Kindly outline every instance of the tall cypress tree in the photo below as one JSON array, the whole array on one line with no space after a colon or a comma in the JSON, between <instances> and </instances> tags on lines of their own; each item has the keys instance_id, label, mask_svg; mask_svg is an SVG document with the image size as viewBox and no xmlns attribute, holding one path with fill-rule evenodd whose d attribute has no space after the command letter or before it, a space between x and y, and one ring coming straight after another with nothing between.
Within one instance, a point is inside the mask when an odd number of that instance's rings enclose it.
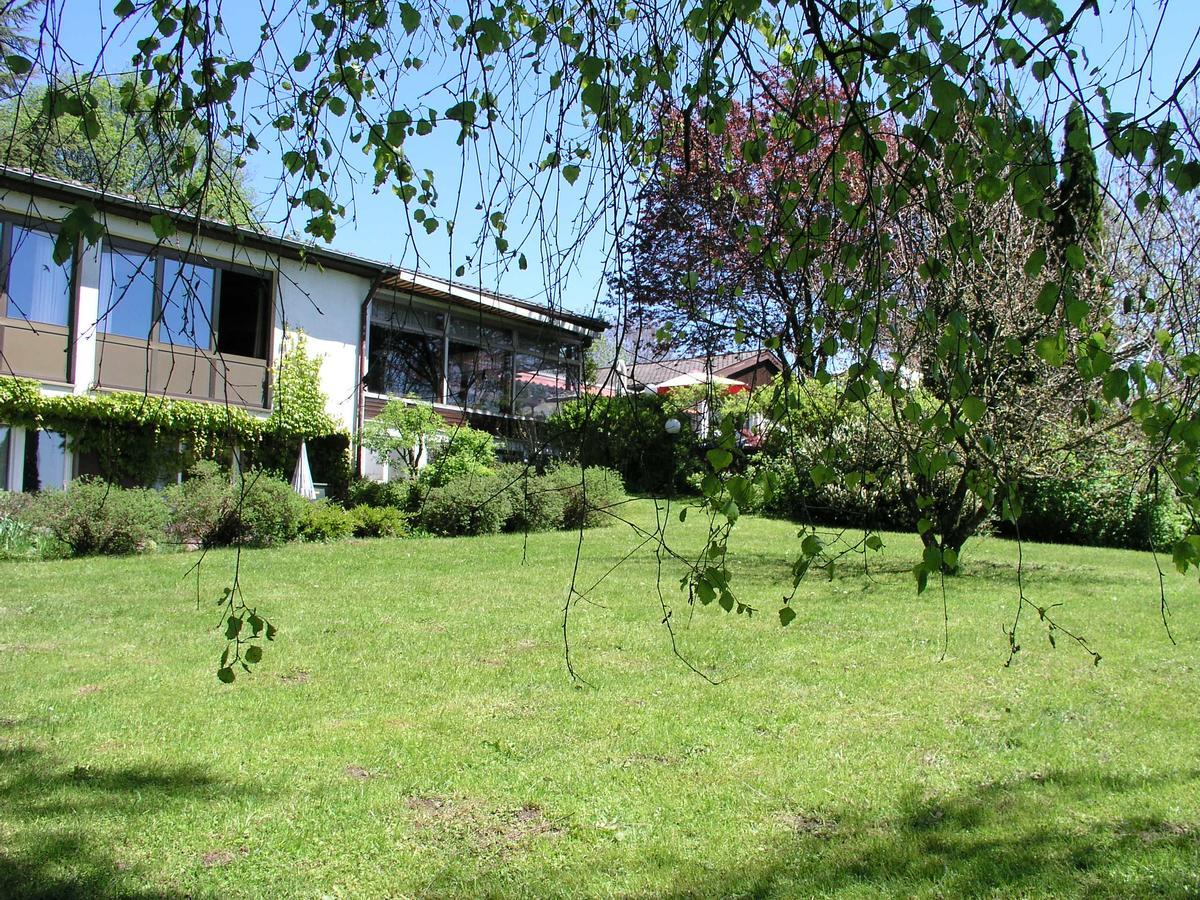
<instances>
[{"instance_id":1,"label":"tall cypress tree","mask_svg":"<svg viewBox=\"0 0 1200 900\"><path fill-rule=\"evenodd\" d=\"M1091 139L1090 127L1086 116L1078 103L1072 103L1064 124L1064 148L1062 162L1062 178L1059 188L1060 202L1054 230L1062 246L1077 245L1088 253L1098 249L1103 231L1098 166Z\"/></svg>"}]
</instances>

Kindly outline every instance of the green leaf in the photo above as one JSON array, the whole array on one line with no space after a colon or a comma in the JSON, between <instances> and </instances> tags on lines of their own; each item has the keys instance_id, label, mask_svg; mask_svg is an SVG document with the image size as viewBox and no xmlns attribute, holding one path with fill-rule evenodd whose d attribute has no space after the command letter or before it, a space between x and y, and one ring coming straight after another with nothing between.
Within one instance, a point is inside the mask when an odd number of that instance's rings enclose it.
<instances>
[{"instance_id":1,"label":"green leaf","mask_svg":"<svg viewBox=\"0 0 1200 900\"><path fill-rule=\"evenodd\" d=\"M709 463L714 470L718 472L726 468L732 463L733 457L729 451L721 448L716 448L707 452L706 456Z\"/></svg>"},{"instance_id":2,"label":"green leaf","mask_svg":"<svg viewBox=\"0 0 1200 900\"><path fill-rule=\"evenodd\" d=\"M475 102L470 100L465 100L447 109L444 116L451 120L460 122L464 127L472 125L475 121L477 112L477 106Z\"/></svg>"},{"instance_id":3,"label":"green leaf","mask_svg":"<svg viewBox=\"0 0 1200 900\"><path fill-rule=\"evenodd\" d=\"M797 616L794 610L789 606L784 606L779 611L779 617L781 626L785 627L789 625Z\"/></svg>"},{"instance_id":4,"label":"green leaf","mask_svg":"<svg viewBox=\"0 0 1200 900\"><path fill-rule=\"evenodd\" d=\"M229 684L234 682L236 676L234 670L230 667L226 666L218 669L217 674L218 679L223 683Z\"/></svg>"},{"instance_id":5,"label":"green leaf","mask_svg":"<svg viewBox=\"0 0 1200 900\"><path fill-rule=\"evenodd\" d=\"M15 54L5 56L4 60L8 68L16 75L24 75L31 71L33 67L33 63L28 59L20 55Z\"/></svg>"},{"instance_id":6,"label":"green leaf","mask_svg":"<svg viewBox=\"0 0 1200 900\"><path fill-rule=\"evenodd\" d=\"M311 53L307 51L303 51L293 58L293 69L297 72L302 72L307 68L311 60Z\"/></svg>"},{"instance_id":7,"label":"green leaf","mask_svg":"<svg viewBox=\"0 0 1200 900\"><path fill-rule=\"evenodd\" d=\"M401 18L401 24L407 34L413 34L419 28L421 21L421 13L413 6L406 2L402 2L399 7Z\"/></svg>"},{"instance_id":8,"label":"green leaf","mask_svg":"<svg viewBox=\"0 0 1200 900\"><path fill-rule=\"evenodd\" d=\"M255 664L261 661L263 654L262 648L256 645L253 645L246 648L245 657L246 663Z\"/></svg>"},{"instance_id":9,"label":"green leaf","mask_svg":"<svg viewBox=\"0 0 1200 900\"><path fill-rule=\"evenodd\" d=\"M964 417L968 419L971 423L975 423L982 419L986 412L987 407L983 400L974 396L967 396L962 403L962 412Z\"/></svg>"},{"instance_id":10,"label":"green leaf","mask_svg":"<svg viewBox=\"0 0 1200 900\"><path fill-rule=\"evenodd\" d=\"M159 213L151 216L150 223L157 239L162 241L176 233L176 226L174 221L169 215Z\"/></svg>"},{"instance_id":11,"label":"green leaf","mask_svg":"<svg viewBox=\"0 0 1200 900\"><path fill-rule=\"evenodd\" d=\"M562 174L565 180L571 185L575 183L580 174L580 167L576 165L568 165L562 168Z\"/></svg>"},{"instance_id":12,"label":"green leaf","mask_svg":"<svg viewBox=\"0 0 1200 900\"><path fill-rule=\"evenodd\" d=\"M988 174L981 177L976 183L975 192L978 198L986 203L994 203L1001 199L1007 191L1007 183L995 175Z\"/></svg>"},{"instance_id":13,"label":"green leaf","mask_svg":"<svg viewBox=\"0 0 1200 900\"><path fill-rule=\"evenodd\" d=\"M1046 253L1045 249L1039 247L1032 252L1026 261L1024 267L1024 271L1027 277L1031 278L1035 278L1040 274L1044 267L1046 260Z\"/></svg>"}]
</instances>

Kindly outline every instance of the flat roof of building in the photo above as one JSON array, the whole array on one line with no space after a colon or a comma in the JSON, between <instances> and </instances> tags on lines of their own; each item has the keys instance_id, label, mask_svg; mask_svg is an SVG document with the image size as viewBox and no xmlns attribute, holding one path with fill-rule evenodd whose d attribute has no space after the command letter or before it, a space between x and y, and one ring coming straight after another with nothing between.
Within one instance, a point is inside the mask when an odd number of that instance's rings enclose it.
<instances>
[{"instance_id":1,"label":"flat roof of building","mask_svg":"<svg viewBox=\"0 0 1200 900\"><path fill-rule=\"evenodd\" d=\"M19 169L0 166L0 190L10 190L73 204L82 201L131 219L148 222L152 215L169 215L181 230L273 254L283 258L306 262L372 279L378 288L414 293L445 300L509 317L531 321L580 333L600 333L609 325L605 320L440 278L317 244L187 213L173 208L128 196L106 192L93 186Z\"/></svg>"}]
</instances>

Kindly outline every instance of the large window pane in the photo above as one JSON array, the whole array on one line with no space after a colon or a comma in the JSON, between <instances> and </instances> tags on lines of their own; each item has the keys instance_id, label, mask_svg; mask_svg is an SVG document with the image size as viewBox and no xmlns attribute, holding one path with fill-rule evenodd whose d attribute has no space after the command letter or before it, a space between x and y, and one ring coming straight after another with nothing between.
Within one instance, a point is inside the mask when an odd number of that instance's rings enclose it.
<instances>
[{"instance_id":1,"label":"large window pane","mask_svg":"<svg viewBox=\"0 0 1200 900\"><path fill-rule=\"evenodd\" d=\"M490 350L511 348L512 344L512 332L506 329L483 325L469 318L464 318L452 315L450 325L450 335L451 339L480 346Z\"/></svg>"},{"instance_id":2,"label":"large window pane","mask_svg":"<svg viewBox=\"0 0 1200 900\"><path fill-rule=\"evenodd\" d=\"M373 392L412 397L431 402L439 400L442 375L442 338L428 337L412 333L396 331L374 323L369 330L369 364L366 387Z\"/></svg>"},{"instance_id":3,"label":"large window pane","mask_svg":"<svg viewBox=\"0 0 1200 900\"><path fill-rule=\"evenodd\" d=\"M543 359L540 355L520 353L516 357L516 369L514 389L514 412L519 415L545 418L552 414L563 401L576 398L579 392L578 366L574 363Z\"/></svg>"},{"instance_id":4,"label":"large window pane","mask_svg":"<svg viewBox=\"0 0 1200 900\"><path fill-rule=\"evenodd\" d=\"M166 343L209 349L211 341L211 320L214 273L210 268L167 258L163 265L163 282L162 289L163 307L160 321L159 340Z\"/></svg>"},{"instance_id":5,"label":"large window pane","mask_svg":"<svg viewBox=\"0 0 1200 900\"><path fill-rule=\"evenodd\" d=\"M477 346L451 341L449 346L448 369L447 402L461 406L499 413L509 411L511 407L511 352L487 350Z\"/></svg>"},{"instance_id":6,"label":"large window pane","mask_svg":"<svg viewBox=\"0 0 1200 900\"><path fill-rule=\"evenodd\" d=\"M416 306L410 303L394 303L383 301L374 301L371 307L371 322L397 330L411 331L428 336L441 336L445 330L445 314L439 313Z\"/></svg>"},{"instance_id":7,"label":"large window pane","mask_svg":"<svg viewBox=\"0 0 1200 900\"><path fill-rule=\"evenodd\" d=\"M60 489L65 486L65 437L53 431L26 431L24 465L24 491Z\"/></svg>"},{"instance_id":8,"label":"large window pane","mask_svg":"<svg viewBox=\"0 0 1200 900\"><path fill-rule=\"evenodd\" d=\"M100 330L105 333L143 339L149 338L154 316L154 260L146 254L115 248L108 248L103 252L101 261L100 304Z\"/></svg>"},{"instance_id":9,"label":"large window pane","mask_svg":"<svg viewBox=\"0 0 1200 900\"><path fill-rule=\"evenodd\" d=\"M267 355L267 308L270 281L263 277L223 269L221 279L218 331L216 348L219 353L264 359Z\"/></svg>"},{"instance_id":10,"label":"large window pane","mask_svg":"<svg viewBox=\"0 0 1200 900\"><path fill-rule=\"evenodd\" d=\"M24 318L32 322L61 326L68 326L70 309L70 274L68 265L58 265L53 260L54 237L45 232L12 226L10 266L8 276L8 316L15 318Z\"/></svg>"},{"instance_id":11,"label":"large window pane","mask_svg":"<svg viewBox=\"0 0 1200 900\"><path fill-rule=\"evenodd\" d=\"M9 490L8 475L10 466L11 428L8 426L0 425L0 490Z\"/></svg>"}]
</instances>

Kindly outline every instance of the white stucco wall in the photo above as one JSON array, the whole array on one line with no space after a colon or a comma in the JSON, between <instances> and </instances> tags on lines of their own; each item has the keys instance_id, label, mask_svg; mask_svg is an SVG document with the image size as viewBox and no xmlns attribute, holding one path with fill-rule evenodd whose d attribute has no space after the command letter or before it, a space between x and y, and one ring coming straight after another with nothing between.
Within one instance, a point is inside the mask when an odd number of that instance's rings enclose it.
<instances>
[{"instance_id":1,"label":"white stucco wall","mask_svg":"<svg viewBox=\"0 0 1200 900\"><path fill-rule=\"evenodd\" d=\"M353 427L358 373L357 345L359 337L361 305L370 288L370 279L285 259L280 265L277 282L273 360L278 360L285 329L301 329L306 333L308 354L322 359L321 382L328 399L328 412L348 430Z\"/></svg>"}]
</instances>

